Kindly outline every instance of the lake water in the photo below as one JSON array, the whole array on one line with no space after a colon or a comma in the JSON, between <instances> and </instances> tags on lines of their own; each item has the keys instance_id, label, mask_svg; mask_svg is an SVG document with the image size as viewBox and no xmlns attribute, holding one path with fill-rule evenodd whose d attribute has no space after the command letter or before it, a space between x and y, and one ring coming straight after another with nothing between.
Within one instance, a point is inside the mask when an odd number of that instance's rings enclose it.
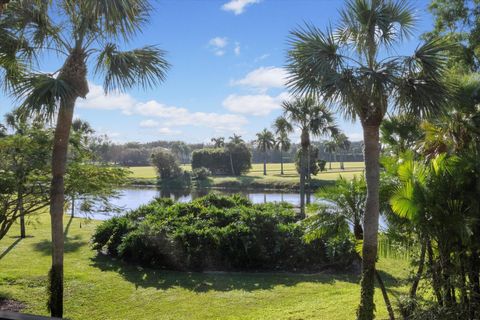
<instances>
[{"instance_id":1,"label":"lake water","mask_svg":"<svg viewBox=\"0 0 480 320\"><path fill-rule=\"evenodd\" d=\"M156 188L126 188L119 191L119 196L110 200L112 205L121 209L120 213L106 212L98 212L85 214L81 209L81 203L77 203L75 211L77 216L87 216L93 219L104 220L126 211L138 208L141 205L146 204L158 197L169 198L179 202L188 202L192 200L205 195L211 192L228 195L238 193L242 194L254 203L281 202L287 202L298 207L300 202L300 197L298 193L280 192L271 192L249 191L232 190L224 189L219 190L215 189L188 190L182 191L169 191Z\"/></svg>"}]
</instances>

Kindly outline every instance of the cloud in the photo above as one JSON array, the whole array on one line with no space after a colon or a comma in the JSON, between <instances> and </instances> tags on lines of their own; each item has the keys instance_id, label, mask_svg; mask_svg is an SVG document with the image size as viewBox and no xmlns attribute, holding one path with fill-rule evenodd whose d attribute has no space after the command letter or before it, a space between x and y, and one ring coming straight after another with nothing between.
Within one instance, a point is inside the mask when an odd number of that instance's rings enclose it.
<instances>
[{"instance_id":1,"label":"cloud","mask_svg":"<svg viewBox=\"0 0 480 320\"><path fill-rule=\"evenodd\" d=\"M123 114L130 115L138 115L147 117L149 118L139 123L142 128L154 128L160 124L160 122L151 118L162 119L161 124L166 127L159 128L160 133L167 134L167 129L171 127L176 128L180 126L186 126L207 127L219 132L239 132L249 121L243 116L235 114L208 112L193 112L185 108L175 106L171 106L152 100L145 102L137 101L128 94L115 93L105 96L100 85L90 84L90 92L84 100L80 101L79 108L85 108L103 110L120 110ZM172 130L170 134L177 132Z\"/></svg>"},{"instance_id":2,"label":"cloud","mask_svg":"<svg viewBox=\"0 0 480 320\"><path fill-rule=\"evenodd\" d=\"M215 55L219 56L223 56L225 53L225 49L228 44L228 38L224 37L214 37L216 38L212 38L209 42L209 45L212 49Z\"/></svg>"},{"instance_id":3,"label":"cloud","mask_svg":"<svg viewBox=\"0 0 480 320\"><path fill-rule=\"evenodd\" d=\"M285 87L286 83L287 75L285 69L277 67L261 67L248 73L244 78L237 80L231 81L231 85L251 87L266 90L270 88L280 88Z\"/></svg>"},{"instance_id":4,"label":"cloud","mask_svg":"<svg viewBox=\"0 0 480 320\"><path fill-rule=\"evenodd\" d=\"M156 121L151 119L147 119L149 120L145 120L139 123L140 127L145 128L153 128L159 126L159 122Z\"/></svg>"},{"instance_id":5,"label":"cloud","mask_svg":"<svg viewBox=\"0 0 480 320\"><path fill-rule=\"evenodd\" d=\"M246 7L252 4L255 4L260 2L262 0L232 0L222 5L222 10L229 11L233 12L235 15L239 15L243 13L244 12Z\"/></svg>"},{"instance_id":6,"label":"cloud","mask_svg":"<svg viewBox=\"0 0 480 320\"><path fill-rule=\"evenodd\" d=\"M162 135L177 135L181 134L181 131L177 130L173 130L167 127L162 127L157 130L158 133Z\"/></svg>"},{"instance_id":7,"label":"cloud","mask_svg":"<svg viewBox=\"0 0 480 320\"><path fill-rule=\"evenodd\" d=\"M289 94L286 92L284 92L275 97L266 94L250 95L239 95L233 94L228 96L222 103L224 107L230 111L235 113L246 114L257 116L264 116L269 114L273 111L281 108L282 101L289 99Z\"/></svg>"},{"instance_id":8,"label":"cloud","mask_svg":"<svg viewBox=\"0 0 480 320\"><path fill-rule=\"evenodd\" d=\"M269 56L270 58L270 54L264 54L260 56L259 56L254 59L254 62L258 62L268 58Z\"/></svg>"},{"instance_id":9,"label":"cloud","mask_svg":"<svg viewBox=\"0 0 480 320\"><path fill-rule=\"evenodd\" d=\"M239 56L241 53L241 49L240 44L241 43L237 42L235 44L234 52L236 56Z\"/></svg>"}]
</instances>

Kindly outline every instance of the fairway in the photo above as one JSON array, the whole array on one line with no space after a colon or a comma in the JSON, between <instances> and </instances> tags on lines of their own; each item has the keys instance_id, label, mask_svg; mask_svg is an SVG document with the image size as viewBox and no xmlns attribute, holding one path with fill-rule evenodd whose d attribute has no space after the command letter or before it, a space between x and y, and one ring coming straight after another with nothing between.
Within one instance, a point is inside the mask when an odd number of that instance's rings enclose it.
<instances>
[{"instance_id":1,"label":"fairway","mask_svg":"<svg viewBox=\"0 0 480 320\"><path fill-rule=\"evenodd\" d=\"M285 273L189 273L164 271L127 265L108 257L100 256L90 249L89 239L97 223L76 218L72 220L65 218L66 235L65 256L65 317L72 320L89 319L161 319L182 320L237 319L317 319L321 320L354 319L360 290L358 276L346 273L297 274ZM26 239L17 239L18 225L14 225L10 233L0 242L0 295L22 301L26 306L25 312L46 315L46 296L47 275L50 265L50 239L49 216L45 213L38 217L38 224L28 226ZM385 274L384 278L391 294L406 292L406 288L399 285L392 277L402 280L408 275L407 261L381 258L378 266ZM387 319L387 314L378 288L375 295L377 307L377 319Z\"/></svg>"},{"instance_id":2,"label":"fairway","mask_svg":"<svg viewBox=\"0 0 480 320\"><path fill-rule=\"evenodd\" d=\"M351 178L355 174L359 174L363 172L364 168L364 162L345 162L345 170L340 170L340 162L336 162L332 164L332 170L328 170L329 166L328 162L326 166L327 171L319 173L314 177L324 180L335 180L341 175L347 178ZM267 177L277 177L282 179L297 178L298 181L298 175L294 163L284 163L284 176L280 174L280 163L269 163L267 166ZM128 168L131 172L130 178L143 179L155 179L157 175L154 167L148 166L142 167L130 167ZM263 164L258 163L252 164L252 168L246 175L246 176L263 178ZM184 170L191 171L191 165L183 165L181 166Z\"/></svg>"}]
</instances>

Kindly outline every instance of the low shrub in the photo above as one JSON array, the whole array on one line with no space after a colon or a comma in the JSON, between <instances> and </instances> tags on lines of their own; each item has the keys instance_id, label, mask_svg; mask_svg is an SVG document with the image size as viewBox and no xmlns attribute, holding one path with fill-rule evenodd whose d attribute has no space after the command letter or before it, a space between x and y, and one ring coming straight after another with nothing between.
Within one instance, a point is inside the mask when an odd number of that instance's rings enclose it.
<instances>
[{"instance_id":1,"label":"low shrub","mask_svg":"<svg viewBox=\"0 0 480 320\"><path fill-rule=\"evenodd\" d=\"M204 167L199 167L201 168L196 168L192 170L192 177L194 180L201 181L205 180L212 175L211 171L208 169Z\"/></svg>"},{"instance_id":2,"label":"low shrub","mask_svg":"<svg viewBox=\"0 0 480 320\"><path fill-rule=\"evenodd\" d=\"M305 231L291 205L284 203L255 205L241 195L225 196L210 194L188 203L174 203L170 200L155 200L150 203L128 213L125 217L112 219L104 222L97 228L92 240L95 250L105 250L109 254L137 264L179 270L318 270L327 266L345 267L351 263L353 255L351 251L337 249L352 248L351 244L347 246L348 239L343 239L343 243L336 243L334 251L326 245L330 239L320 239L307 243L303 240Z\"/></svg>"}]
</instances>

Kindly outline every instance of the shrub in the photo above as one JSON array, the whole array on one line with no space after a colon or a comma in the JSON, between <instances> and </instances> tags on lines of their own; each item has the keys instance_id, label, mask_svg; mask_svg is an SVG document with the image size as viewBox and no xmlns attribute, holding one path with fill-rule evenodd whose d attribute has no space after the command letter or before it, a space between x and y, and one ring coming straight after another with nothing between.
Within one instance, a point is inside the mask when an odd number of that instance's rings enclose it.
<instances>
[{"instance_id":1,"label":"shrub","mask_svg":"<svg viewBox=\"0 0 480 320\"><path fill-rule=\"evenodd\" d=\"M320 169L317 162L318 152L319 152L318 148L314 147L310 147L310 172L312 175L316 175L319 171ZM302 149L299 149L296 154L295 160L295 164L297 172L300 174L300 168L301 170L300 164Z\"/></svg>"},{"instance_id":2,"label":"shrub","mask_svg":"<svg viewBox=\"0 0 480 320\"><path fill-rule=\"evenodd\" d=\"M326 167L327 161L325 160L318 160L317 163L320 172L326 171Z\"/></svg>"},{"instance_id":3,"label":"shrub","mask_svg":"<svg viewBox=\"0 0 480 320\"><path fill-rule=\"evenodd\" d=\"M228 150L224 148L208 148L197 150L192 153L192 169L196 169L204 167L211 171L212 174L217 175L240 175L248 171L251 167L251 154L249 149L243 144L231 145ZM232 164L233 168L234 172L232 172Z\"/></svg>"},{"instance_id":4,"label":"shrub","mask_svg":"<svg viewBox=\"0 0 480 320\"><path fill-rule=\"evenodd\" d=\"M211 171L208 169L204 167L199 167L201 168L196 168L192 170L192 178L196 180L202 181L207 179L210 175L211 177Z\"/></svg>"},{"instance_id":5,"label":"shrub","mask_svg":"<svg viewBox=\"0 0 480 320\"><path fill-rule=\"evenodd\" d=\"M159 178L164 179L176 178L182 175L182 171L176 159L172 153L166 150L162 149L157 149L151 156L152 165L156 168Z\"/></svg>"},{"instance_id":6,"label":"shrub","mask_svg":"<svg viewBox=\"0 0 480 320\"><path fill-rule=\"evenodd\" d=\"M348 259L352 254L347 250L354 247L346 241L337 243L331 248L326 247L329 239L320 239L307 243L303 241L305 231L291 206L284 203L255 205L241 195L225 196L210 194L188 203L174 203L170 200L156 200L129 213L124 218L116 218L103 222L97 229L93 237L94 248L99 250L109 243L111 247L108 251L110 255L119 257L127 261L143 265L180 270L317 270L327 265L337 264L344 267L352 261ZM118 228L122 232L115 232L117 225L123 225L125 219L127 228Z\"/></svg>"}]
</instances>

